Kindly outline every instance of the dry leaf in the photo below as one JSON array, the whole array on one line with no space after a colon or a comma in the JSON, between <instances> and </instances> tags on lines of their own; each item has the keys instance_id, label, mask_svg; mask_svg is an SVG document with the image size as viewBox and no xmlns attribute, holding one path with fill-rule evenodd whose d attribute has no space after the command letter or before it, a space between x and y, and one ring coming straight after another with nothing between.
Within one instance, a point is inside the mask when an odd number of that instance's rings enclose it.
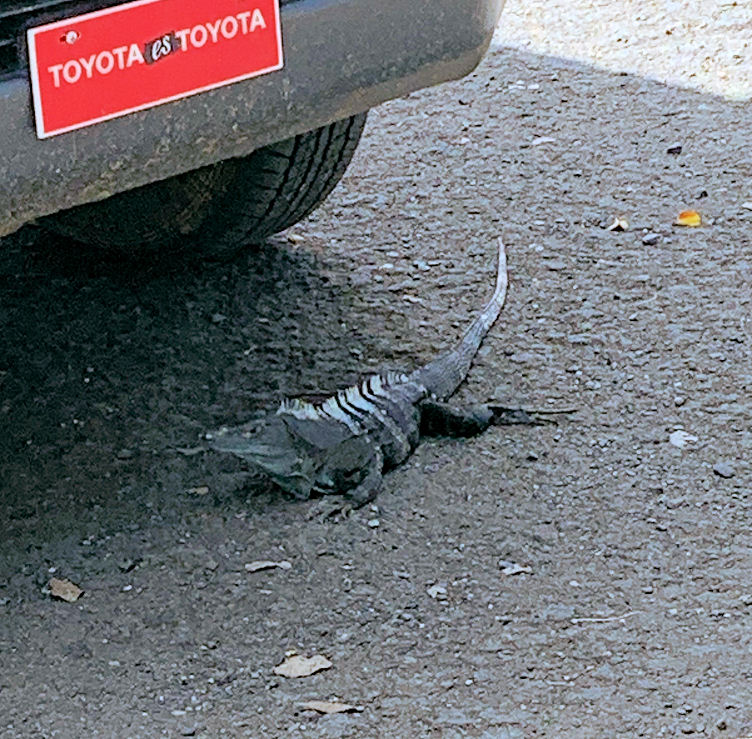
<instances>
[{"instance_id":1,"label":"dry leaf","mask_svg":"<svg viewBox=\"0 0 752 739\"><path fill-rule=\"evenodd\" d=\"M51 596L69 602L74 602L85 592L68 579L60 579L52 577L49 582L48 586Z\"/></svg>"},{"instance_id":2,"label":"dry leaf","mask_svg":"<svg viewBox=\"0 0 752 739\"><path fill-rule=\"evenodd\" d=\"M669 441L672 445L678 448L684 448L689 443L697 442L699 438L683 430L676 430L670 434Z\"/></svg>"},{"instance_id":3,"label":"dry leaf","mask_svg":"<svg viewBox=\"0 0 752 739\"><path fill-rule=\"evenodd\" d=\"M331 714L358 711L362 711L362 708L349 704L343 703L336 701L324 701L312 700L300 704L304 709L316 711L325 714Z\"/></svg>"},{"instance_id":4,"label":"dry leaf","mask_svg":"<svg viewBox=\"0 0 752 739\"><path fill-rule=\"evenodd\" d=\"M700 214L694 210L686 210L680 212L676 220L676 225L692 227L700 226L702 222Z\"/></svg>"},{"instance_id":5,"label":"dry leaf","mask_svg":"<svg viewBox=\"0 0 752 739\"><path fill-rule=\"evenodd\" d=\"M289 561L277 561L262 560L258 561L254 561L244 565L246 572L254 572L267 569L278 568L289 570L292 566Z\"/></svg>"},{"instance_id":6,"label":"dry leaf","mask_svg":"<svg viewBox=\"0 0 752 739\"><path fill-rule=\"evenodd\" d=\"M532 574L532 568L520 565L514 562L504 560L500 560L498 564L501 570L502 574L509 576L520 574Z\"/></svg>"},{"instance_id":7,"label":"dry leaf","mask_svg":"<svg viewBox=\"0 0 752 739\"><path fill-rule=\"evenodd\" d=\"M629 222L625 217L621 216L615 218L613 223L607 227L607 230L612 231L619 231L617 232L626 231L629 229Z\"/></svg>"},{"instance_id":8,"label":"dry leaf","mask_svg":"<svg viewBox=\"0 0 752 739\"><path fill-rule=\"evenodd\" d=\"M332 664L328 659L321 655L315 655L309 658L298 655L294 655L284 660L281 664L274 667L274 673L285 677L302 677L309 676L319 671L330 668Z\"/></svg>"}]
</instances>

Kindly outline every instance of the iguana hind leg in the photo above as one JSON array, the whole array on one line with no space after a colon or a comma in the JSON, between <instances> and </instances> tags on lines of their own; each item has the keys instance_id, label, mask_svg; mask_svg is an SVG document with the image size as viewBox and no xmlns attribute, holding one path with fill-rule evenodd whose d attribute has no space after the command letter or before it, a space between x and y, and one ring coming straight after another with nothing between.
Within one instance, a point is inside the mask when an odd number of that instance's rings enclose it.
<instances>
[{"instance_id":1,"label":"iguana hind leg","mask_svg":"<svg viewBox=\"0 0 752 739\"><path fill-rule=\"evenodd\" d=\"M436 400L426 399L419 404L421 415L420 435L433 436L470 437L482 433L493 423L494 415L493 411L484 405L478 405L462 408L453 406Z\"/></svg>"}]
</instances>

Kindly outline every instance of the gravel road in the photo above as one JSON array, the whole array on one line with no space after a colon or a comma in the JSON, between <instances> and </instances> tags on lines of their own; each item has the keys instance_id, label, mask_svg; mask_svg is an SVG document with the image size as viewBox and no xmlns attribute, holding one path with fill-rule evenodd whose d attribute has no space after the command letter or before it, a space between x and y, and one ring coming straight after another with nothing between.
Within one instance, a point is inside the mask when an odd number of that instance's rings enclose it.
<instances>
[{"instance_id":1,"label":"gravel road","mask_svg":"<svg viewBox=\"0 0 752 739\"><path fill-rule=\"evenodd\" d=\"M0 244L0 462L0 734L5 737L485 737L743 736L752 734L752 479L750 282L752 278L749 110L744 8L732 4L646 3L644 20L626 3L559 2L536 9L509 1L503 29L483 65L467 78L375 109L355 162L329 202L303 225L225 265L163 265L123 272L77 256L71 248L28 227ZM316 517L318 502L293 502L233 461L199 451L201 433L270 408L284 395L330 392L371 370L415 366L454 341L491 290L498 234L507 242L511 279L508 303L459 395L464 400L493 398L529 408L576 410L543 427L496 427L475 440L426 440L406 464L389 475L375 504L337 522ZM273 673L290 653L326 656L331 668L292 679ZM72 604L49 596L50 578L68 578L86 592ZM322 716L301 703L336 699L359 709ZM685 208L699 211L704 225L687 229L672 224ZM290 564L251 572L261 559ZM617 216L628 221L627 231L608 230ZM683 71L666 76L680 50Z\"/></svg>"}]
</instances>

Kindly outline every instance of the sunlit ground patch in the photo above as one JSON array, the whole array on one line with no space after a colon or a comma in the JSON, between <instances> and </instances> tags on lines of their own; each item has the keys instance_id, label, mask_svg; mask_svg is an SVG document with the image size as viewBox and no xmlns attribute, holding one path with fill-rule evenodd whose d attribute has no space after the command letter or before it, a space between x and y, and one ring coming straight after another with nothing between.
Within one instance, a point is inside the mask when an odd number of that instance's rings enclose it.
<instances>
[{"instance_id":1,"label":"sunlit ground patch","mask_svg":"<svg viewBox=\"0 0 752 739\"><path fill-rule=\"evenodd\" d=\"M732 100L746 100L752 97L752 49L749 30L752 26L752 2L703 2L699 0L643 0L639 3L626 0L549 0L539 3L531 3L524 0L508 0L493 42L496 47L511 46L542 54L563 57L617 72L626 72L722 96Z\"/></svg>"}]
</instances>

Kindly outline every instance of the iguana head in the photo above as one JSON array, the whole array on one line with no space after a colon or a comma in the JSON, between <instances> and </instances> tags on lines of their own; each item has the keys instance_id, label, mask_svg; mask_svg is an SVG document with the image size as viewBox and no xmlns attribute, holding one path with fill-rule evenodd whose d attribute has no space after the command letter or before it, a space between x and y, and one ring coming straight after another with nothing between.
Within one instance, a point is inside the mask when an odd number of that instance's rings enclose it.
<instances>
[{"instance_id":1,"label":"iguana head","mask_svg":"<svg viewBox=\"0 0 752 739\"><path fill-rule=\"evenodd\" d=\"M316 463L306 449L278 417L273 417L253 431L242 431L238 429L222 429L208 437L210 445L214 450L233 453L261 470L283 489L301 499L307 499L310 495L316 476Z\"/></svg>"}]
</instances>

